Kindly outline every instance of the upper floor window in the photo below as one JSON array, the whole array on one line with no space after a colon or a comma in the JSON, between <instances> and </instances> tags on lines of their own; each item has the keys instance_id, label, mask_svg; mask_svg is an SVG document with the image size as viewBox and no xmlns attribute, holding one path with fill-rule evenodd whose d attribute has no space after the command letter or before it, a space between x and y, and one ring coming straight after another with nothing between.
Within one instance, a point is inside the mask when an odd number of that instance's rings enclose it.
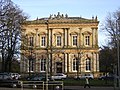
<instances>
[{"instance_id":1,"label":"upper floor window","mask_svg":"<svg viewBox=\"0 0 120 90\"><path fill-rule=\"evenodd\" d=\"M73 44L71 45L76 46L77 46L77 36L73 36Z\"/></svg>"},{"instance_id":2,"label":"upper floor window","mask_svg":"<svg viewBox=\"0 0 120 90\"><path fill-rule=\"evenodd\" d=\"M30 46L34 46L33 45L34 40L33 37L28 38L30 39Z\"/></svg>"},{"instance_id":3,"label":"upper floor window","mask_svg":"<svg viewBox=\"0 0 120 90\"><path fill-rule=\"evenodd\" d=\"M89 46L90 44L90 36L85 36L85 45Z\"/></svg>"},{"instance_id":4,"label":"upper floor window","mask_svg":"<svg viewBox=\"0 0 120 90\"><path fill-rule=\"evenodd\" d=\"M57 36L56 39L57 37L57 46L61 46L61 41L62 43L61 36Z\"/></svg>"},{"instance_id":5,"label":"upper floor window","mask_svg":"<svg viewBox=\"0 0 120 90\"><path fill-rule=\"evenodd\" d=\"M43 36L41 38L41 46L46 46L46 38L47 37Z\"/></svg>"}]
</instances>

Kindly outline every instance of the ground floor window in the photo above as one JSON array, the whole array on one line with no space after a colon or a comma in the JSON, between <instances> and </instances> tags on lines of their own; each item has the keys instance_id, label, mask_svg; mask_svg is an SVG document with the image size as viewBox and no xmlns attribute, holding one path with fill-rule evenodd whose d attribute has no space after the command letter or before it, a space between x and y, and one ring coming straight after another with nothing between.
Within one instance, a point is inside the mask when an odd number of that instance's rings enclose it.
<instances>
[{"instance_id":1,"label":"ground floor window","mask_svg":"<svg viewBox=\"0 0 120 90\"><path fill-rule=\"evenodd\" d=\"M77 59L75 57L73 60L73 65L72 63L73 67L72 65L73 68L73 71L77 71Z\"/></svg>"},{"instance_id":2,"label":"ground floor window","mask_svg":"<svg viewBox=\"0 0 120 90\"><path fill-rule=\"evenodd\" d=\"M46 59L41 59L40 62L40 70L41 72L45 72L46 70Z\"/></svg>"},{"instance_id":3,"label":"ground floor window","mask_svg":"<svg viewBox=\"0 0 120 90\"><path fill-rule=\"evenodd\" d=\"M34 60L31 55L30 57L29 55L28 64L28 72L33 72L34 70Z\"/></svg>"},{"instance_id":4,"label":"ground floor window","mask_svg":"<svg viewBox=\"0 0 120 90\"><path fill-rule=\"evenodd\" d=\"M86 71L90 71L91 69L91 62L90 58L87 58L86 61Z\"/></svg>"}]
</instances>

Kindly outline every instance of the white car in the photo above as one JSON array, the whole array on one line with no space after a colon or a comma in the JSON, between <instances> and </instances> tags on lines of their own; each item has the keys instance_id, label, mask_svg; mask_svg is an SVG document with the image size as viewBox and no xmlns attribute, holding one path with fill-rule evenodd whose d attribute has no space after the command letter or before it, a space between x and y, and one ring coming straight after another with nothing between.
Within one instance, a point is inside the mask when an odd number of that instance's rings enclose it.
<instances>
[{"instance_id":1,"label":"white car","mask_svg":"<svg viewBox=\"0 0 120 90\"><path fill-rule=\"evenodd\" d=\"M55 75L51 76L52 81L53 80L57 80L56 79L62 80L67 78L67 75L66 75L62 73L58 73Z\"/></svg>"},{"instance_id":2,"label":"white car","mask_svg":"<svg viewBox=\"0 0 120 90\"><path fill-rule=\"evenodd\" d=\"M12 78L13 79L20 79L21 77L21 75L17 73L9 73L9 74Z\"/></svg>"},{"instance_id":3,"label":"white car","mask_svg":"<svg viewBox=\"0 0 120 90\"><path fill-rule=\"evenodd\" d=\"M81 75L73 77L76 79L86 79L84 78L94 79L94 78L93 74L83 74Z\"/></svg>"}]
</instances>

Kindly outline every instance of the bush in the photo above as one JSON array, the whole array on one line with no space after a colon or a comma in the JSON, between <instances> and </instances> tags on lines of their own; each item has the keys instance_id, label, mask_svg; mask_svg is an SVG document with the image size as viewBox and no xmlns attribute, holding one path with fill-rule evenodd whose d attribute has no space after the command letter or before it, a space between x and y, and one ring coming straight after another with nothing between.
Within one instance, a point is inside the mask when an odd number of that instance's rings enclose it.
<instances>
[{"instance_id":1,"label":"bush","mask_svg":"<svg viewBox=\"0 0 120 90\"><path fill-rule=\"evenodd\" d=\"M92 79L94 80L89 80L91 86L113 86L114 85L114 81L110 80L106 80L108 81L104 80ZM85 82L85 79L77 80L71 79L67 79L63 81L65 86L84 86Z\"/></svg>"}]
</instances>

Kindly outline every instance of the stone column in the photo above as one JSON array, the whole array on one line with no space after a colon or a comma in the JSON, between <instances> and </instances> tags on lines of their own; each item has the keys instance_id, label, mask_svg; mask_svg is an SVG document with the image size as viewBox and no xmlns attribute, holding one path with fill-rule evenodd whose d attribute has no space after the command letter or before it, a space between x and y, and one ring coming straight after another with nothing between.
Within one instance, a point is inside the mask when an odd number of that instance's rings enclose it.
<instances>
[{"instance_id":1,"label":"stone column","mask_svg":"<svg viewBox=\"0 0 120 90\"><path fill-rule=\"evenodd\" d=\"M49 44L49 37L50 39L49 31L49 27L47 23L47 47L51 46Z\"/></svg>"},{"instance_id":2,"label":"stone column","mask_svg":"<svg viewBox=\"0 0 120 90\"><path fill-rule=\"evenodd\" d=\"M52 54L52 50L53 52L52 48L53 44L52 45L53 41L52 38L53 40L53 34L52 36L53 30L54 29L50 29L49 31L50 35L49 34L50 38L49 42L50 44L50 50L49 48L50 52L50 74L51 76L53 72L52 67L52 57L53 59Z\"/></svg>"},{"instance_id":3,"label":"stone column","mask_svg":"<svg viewBox=\"0 0 120 90\"><path fill-rule=\"evenodd\" d=\"M66 57L65 59L65 53L63 53L63 61L64 59L63 64L63 70L62 70L65 74L65 61Z\"/></svg>"},{"instance_id":4,"label":"stone column","mask_svg":"<svg viewBox=\"0 0 120 90\"><path fill-rule=\"evenodd\" d=\"M63 47L67 46L66 45L66 41L65 43L66 37L65 38L66 35L65 30L67 30L63 28Z\"/></svg>"},{"instance_id":5,"label":"stone column","mask_svg":"<svg viewBox=\"0 0 120 90\"><path fill-rule=\"evenodd\" d=\"M99 70L99 57L98 53L96 53L97 55L97 73Z\"/></svg>"},{"instance_id":6,"label":"stone column","mask_svg":"<svg viewBox=\"0 0 120 90\"><path fill-rule=\"evenodd\" d=\"M92 28L92 48L94 45L94 28Z\"/></svg>"},{"instance_id":7,"label":"stone column","mask_svg":"<svg viewBox=\"0 0 120 90\"><path fill-rule=\"evenodd\" d=\"M95 46L99 45L98 44L98 30L97 32L98 28L95 28Z\"/></svg>"},{"instance_id":8,"label":"stone column","mask_svg":"<svg viewBox=\"0 0 120 90\"><path fill-rule=\"evenodd\" d=\"M53 29L50 29L50 41L49 39L50 43L50 47L54 46L52 45L53 41L53 37L52 32L53 34Z\"/></svg>"},{"instance_id":9,"label":"stone column","mask_svg":"<svg viewBox=\"0 0 120 90\"><path fill-rule=\"evenodd\" d=\"M94 71L94 52L92 52L92 59L90 60L92 60L91 64L92 70L93 73Z\"/></svg>"},{"instance_id":10,"label":"stone column","mask_svg":"<svg viewBox=\"0 0 120 90\"><path fill-rule=\"evenodd\" d=\"M35 42L35 47L36 47L40 46L37 44L39 43L38 40L38 28L34 29L36 30Z\"/></svg>"},{"instance_id":11,"label":"stone column","mask_svg":"<svg viewBox=\"0 0 120 90\"><path fill-rule=\"evenodd\" d=\"M69 53L67 53L67 76L69 73Z\"/></svg>"},{"instance_id":12,"label":"stone column","mask_svg":"<svg viewBox=\"0 0 120 90\"><path fill-rule=\"evenodd\" d=\"M79 28L79 47L81 47L81 32L82 28Z\"/></svg>"},{"instance_id":13,"label":"stone column","mask_svg":"<svg viewBox=\"0 0 120 90\"><path fill-rule=\"evenodd\" d=\"M82 43L84 47L84 34L82 33L83 41L82 39L83 42Z\"/></svg>"},{"instance_id":14,"label":"stone column","mask_svg":"<svg viewBox=\"0 0 120 90\"><path fill-rule=\"evenodd\" d=\"M67 40L66 38L67 44L67 48L69 45L69 29L67 27Z\"/></svg>"},{"instance_id":15,"label":"stone column","mask_svg":"<svg viewBox=\"0 0 120 90\"><path fill-rule=\"evenodd\" d=\"M64 64L65 72L66 74L67 72L67 53L63 53L65 54L64 57L65 55L64 59L65 65Z\"/></svg>"}]
</instances>

